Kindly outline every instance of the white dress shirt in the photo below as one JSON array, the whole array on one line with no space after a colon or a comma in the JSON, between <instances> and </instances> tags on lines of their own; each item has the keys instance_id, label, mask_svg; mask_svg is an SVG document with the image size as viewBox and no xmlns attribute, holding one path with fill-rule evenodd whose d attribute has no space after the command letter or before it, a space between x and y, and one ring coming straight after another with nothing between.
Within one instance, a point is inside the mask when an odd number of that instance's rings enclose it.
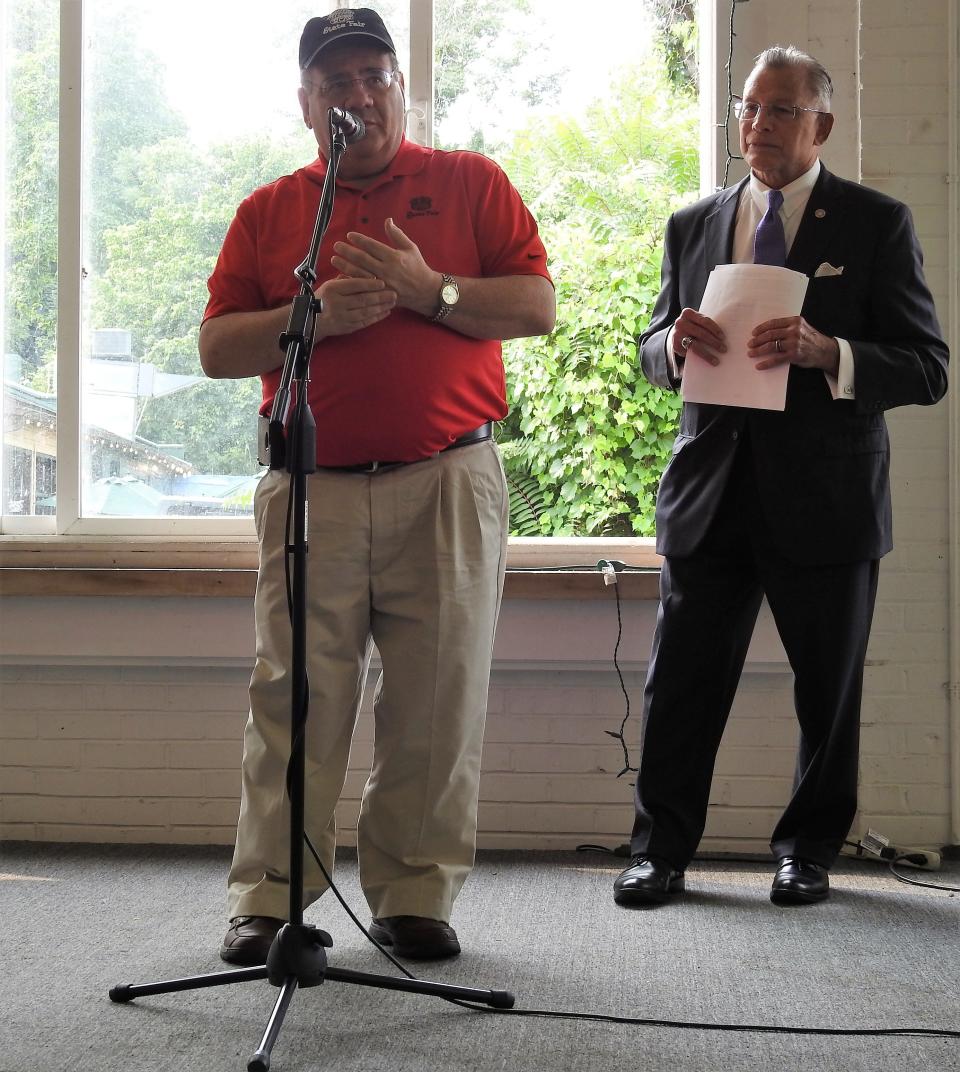
<instances>
[{"instance_id":1,"label":"white dress shirt","mask_svg":"<svg viewBox=\"0 0 960 1072\"><path fill-rule=\"evenodd\" d=\"M733 244L733 263L752 263L754 258L754 239L757 226L767 210L767 193L769 189L753 173L744 187L738 205ZM781 190L784 199L779 211L784 228L787 254L792 247L809 198L820 172L821 165L818 158L809 170ZM852 349L848 341L837 338L839 349L839 368L837 377L824 373L833 400L854 400L854 366ZM667 353L671 374L675 379L682 375L682 364L675 358L684 356Z\"/></svg>"},{"instance_id":2,"label":"white dress shirt","mask_svg":"<svg viewBox=\"0 0 960 1072\"><path fill-rule=\"evenodd\" d=\"M767 210L767 193L769 189L753 173L745 186L738 206L733 245L733 263L752 263L754 256L754 239L757 226ZM818 158L808 171L781 189L784 199L779 212L784 227L787 255L791 249L805 209L820 172L821 165ZM837 378L824 372L833 400L854 400L854 366L852 350L848 341L837 338L839 349L839 368Z\"/></svg>"}]
</instances>

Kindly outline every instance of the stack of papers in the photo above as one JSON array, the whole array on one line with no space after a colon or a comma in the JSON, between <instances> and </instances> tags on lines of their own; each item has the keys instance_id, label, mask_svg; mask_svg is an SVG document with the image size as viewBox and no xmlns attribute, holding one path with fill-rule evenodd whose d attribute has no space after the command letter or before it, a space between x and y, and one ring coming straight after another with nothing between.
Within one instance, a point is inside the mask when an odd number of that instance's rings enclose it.
<instances>
[{"instance_id":1,"label":"stack of papers","mask_svg":"<svg viewBox=\"0 0 960 1072\"><path fill-rule=\"evenodd\" d=\"M762 370L755 368L756 360L747 357L747 345L755 327L769 320L800 315L808 282L807 275L786 268L759 264L729 264L717 266L710 274L699 311L716 322L725 334L727 351L718 355L720 362L716 367L697 356L697 343L690 344L683 370L682 397L686 401L775 410L785 410L787 381L790 365L786 362L773 368Z\"/></svg>"}]
</instances>

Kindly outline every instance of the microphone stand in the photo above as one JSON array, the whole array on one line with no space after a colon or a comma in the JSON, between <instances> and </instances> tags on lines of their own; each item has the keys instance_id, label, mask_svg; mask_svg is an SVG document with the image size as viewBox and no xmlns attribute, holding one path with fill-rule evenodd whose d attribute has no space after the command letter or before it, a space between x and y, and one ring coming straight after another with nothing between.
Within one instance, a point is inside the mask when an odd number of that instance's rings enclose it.
<instances>
[{"instance_id":1,"label":"microphone stand","mask_svg":"<svg viewBox=\"0 0 960 1072\"><path fill-rule=\"evenodd\" d=\"M376 975L328 966L325 950L333 945L330 934L302 921L305 790L305 732L308 710L308 685L306 669L306 476L316 469L316 429L308 402L309 362L322 303L314 293L316 259L333 211L336 175L347 142L340 110L330 109L330 155L310 249L294 274L301 282L301 293L294 300L286 331L280 335L280 346L287 354L266 432L270 469L285 469L290 475L295 537L286 552L293 557L291 593L292 652L291 673L291 753L287 782L290 803L289 920L279 931L270 948L265 965L142 984L122 984L109 989L110 1000L123 1004L137 997L266 979L280 991L258 1048L247 1063L248 1072L269 1072L272 1050L297 987L313 987L329 980L481 1003L499 1009L513 1008L514 996L506 991L485 990L402 977Z\"/></svg>"}]
</instances>

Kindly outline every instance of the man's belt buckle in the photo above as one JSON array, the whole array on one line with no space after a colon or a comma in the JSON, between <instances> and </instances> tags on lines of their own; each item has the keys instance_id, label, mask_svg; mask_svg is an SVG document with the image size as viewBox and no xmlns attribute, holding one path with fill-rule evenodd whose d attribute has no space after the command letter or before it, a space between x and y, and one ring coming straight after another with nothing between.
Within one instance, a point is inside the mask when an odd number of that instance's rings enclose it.
<instances>
[{"instance_id":1,"label":"man's belt buckle","mask_svg":"<svg viewBox=\"0 0 960 1072\"><path fill-rule=\"evenodd\" d=\"M380 472L385 472L410 464L405 462L375 461L371 461L357 466L346 467L349 471L359 473L365 475L371 475Z\"/></svg>"}]
</instances>

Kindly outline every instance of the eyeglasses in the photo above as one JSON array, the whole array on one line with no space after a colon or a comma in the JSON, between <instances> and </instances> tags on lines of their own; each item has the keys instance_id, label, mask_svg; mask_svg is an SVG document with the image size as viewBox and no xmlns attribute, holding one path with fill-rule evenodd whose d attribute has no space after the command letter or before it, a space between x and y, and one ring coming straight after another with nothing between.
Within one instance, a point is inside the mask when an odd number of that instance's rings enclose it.
<instances>
[{"instance_id":1,"label":"eyeglasses","mask_svg":"<svg viewBox=\"0 0 960 1072\"><path fill-rule=\"evenodd\" d=\"M348 96L354 85L359 84L367 91L374 94L385 93L399 77L399 70L372 69L362 76L357 78L334 78L318 83L303 79L303 85L311 91L315 90L323 97L335 100L341 100Z\"/></svg>"},{"instance_id":2,"label":"eyeglasses","mask_svg":"<svg viewBox=\"0 0 960 1072\"><path fill-rule=\"evenodd\" d=\"M733 105L733 110L737 119L742 122L753 122L759 115L761 110L765 110L770 118L777 121L797 120L802 112L809 112L821 115L830 114L821 110L800 106L768 105L753 101L734 98Z\"/></svg>"}]
</instances>

